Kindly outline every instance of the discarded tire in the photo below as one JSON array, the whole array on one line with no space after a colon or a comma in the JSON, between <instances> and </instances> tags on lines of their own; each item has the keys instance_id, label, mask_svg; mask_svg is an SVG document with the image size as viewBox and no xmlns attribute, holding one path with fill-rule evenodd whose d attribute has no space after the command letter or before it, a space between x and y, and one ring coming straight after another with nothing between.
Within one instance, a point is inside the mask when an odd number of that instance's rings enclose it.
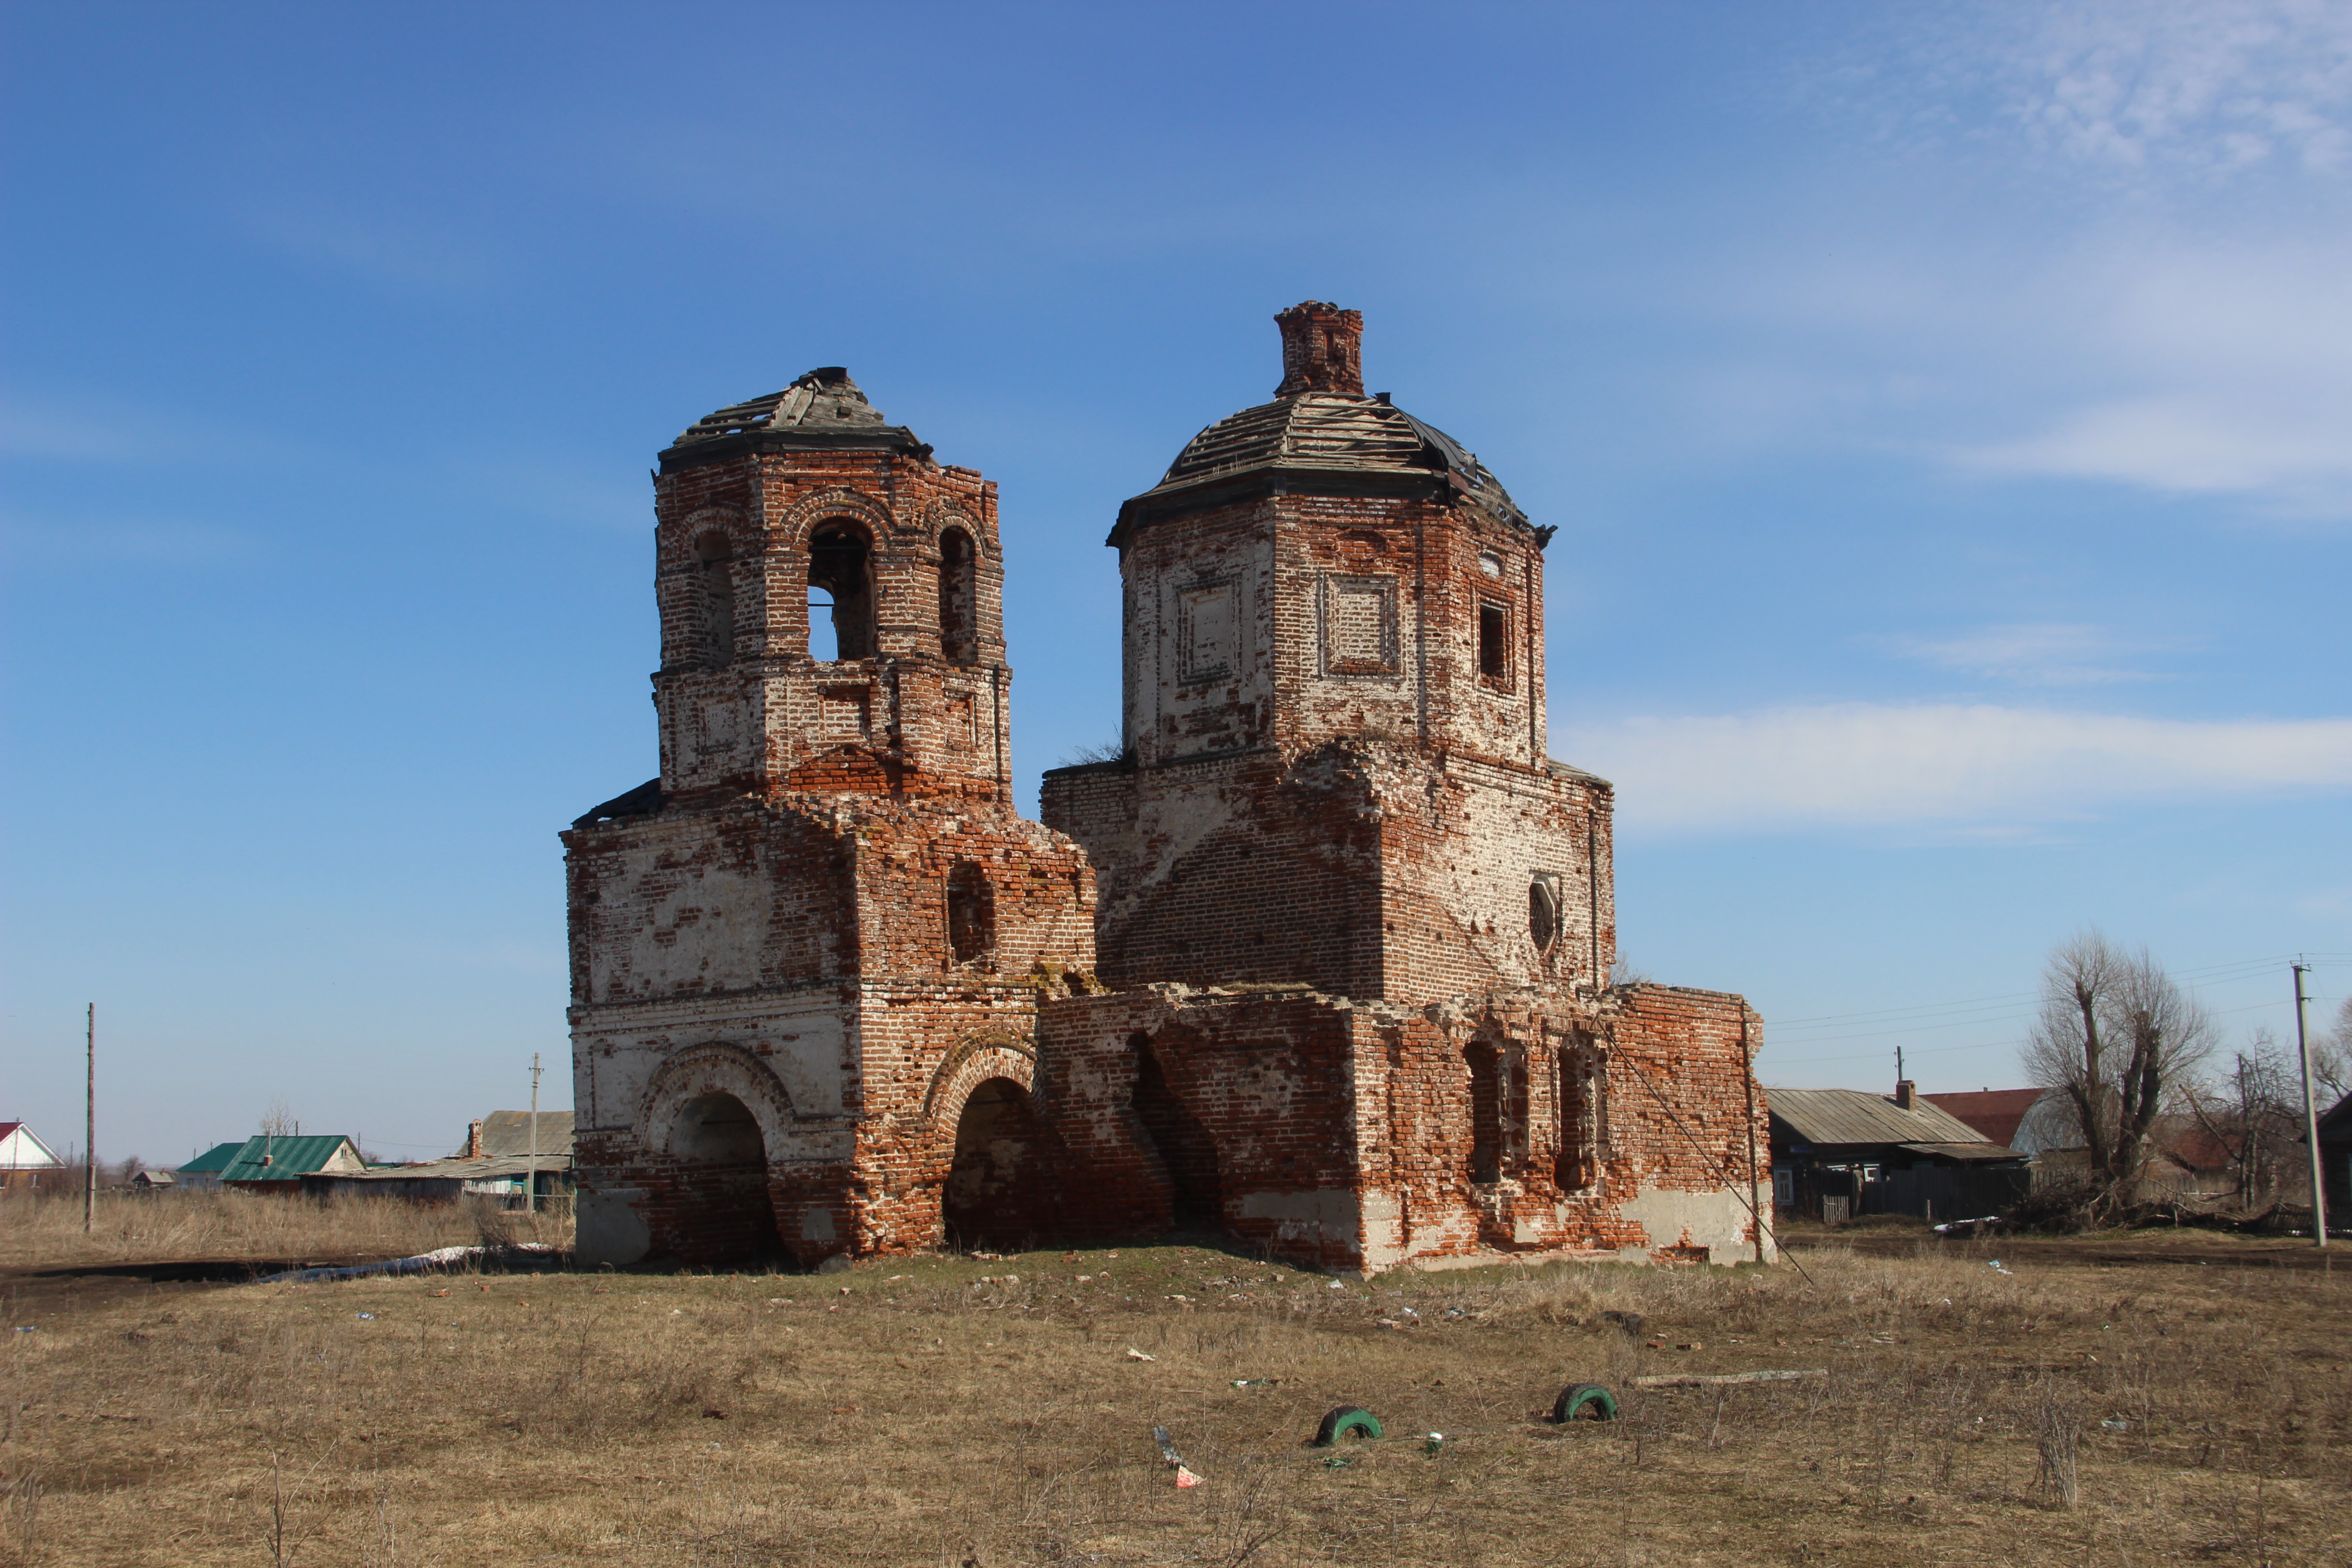
<instances>
[{"instance_id":1,"label":"discarded tire","mask_svg":"<svg viewBox=\"0 0 2352 1568\"><path fill-rule=\"evenodd\" d=\"M1551 1419L1556 1423L1564 1423L1580 1418L1612 1421L1618 1417L1618 1407L1613 1395L1603 1386L1591 1384L1580 1384L1567 1387L1560 1393L1554 1405Z\"/></svg>"},{"instance_id":2,"label":"discarded tire","mask_svg":"<svg viewBox=\"0 0 2352 1568\"><path fill-rule=\"evenodd\" d=\"M1344 1436L1353 1433L1366 1438L1381 1438L1384 1430L1378 1418L1361 1407L1343 1406L1333 1409L1321 1421L1314 1446L1326 1447L1334 1446Z\"/></svg>"}]
</instances>

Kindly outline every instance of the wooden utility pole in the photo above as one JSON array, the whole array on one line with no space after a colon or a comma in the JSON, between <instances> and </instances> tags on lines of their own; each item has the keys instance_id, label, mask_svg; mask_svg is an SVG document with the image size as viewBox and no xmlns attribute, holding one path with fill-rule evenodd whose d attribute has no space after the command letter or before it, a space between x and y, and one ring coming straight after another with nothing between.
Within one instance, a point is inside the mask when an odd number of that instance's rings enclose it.
<instances>
[{"instance_id":1,"label":"wooden utility pole","mask_svg":"<svg viewBox=\"0 0 2352 1568\"><path fill-rule=\"evenodd\" d=\"M2302 980L2309 966L2298 961L2291 966L2294 983L2298 1052L2300 1061L2312 1195L2314 1223L2317 1247L2324 1250L2327 1245L2327 1227L2324 1183L2324 1164L2317 1132L2317 1120L2305 1021L2305 998Z\"/></svg>"},{"instance_id":2,"label":"wooden utility pole","mask_svg":"<svg viewBox=\"0 0 2352 1568\"><path fill-rule=\"evenodd\" d=\"M540 1053L534 1052L531 1072L532 1080L528 1140L529 1161L527 1176L529 1210L535 1214L537 1210L537 1103L541 1069Z\"/></svg>"},{"instance_id":3,"label":"wooden utility pole","mask_svg":"<svg viewBox=\"0 0 2352 1568\"><path fill-rule=\"evenodd\" d=\"M82 1234L89 1234L99 1222L99 1004L91 1001L87 1042L89 1046L89 1076L82 1100L82 1143L88 1154L81 1154L87 1164L82 1170ZM2305 1081L2310 1081L2310 1072L2304 1072Z\"/></svg>"}]
</instances>

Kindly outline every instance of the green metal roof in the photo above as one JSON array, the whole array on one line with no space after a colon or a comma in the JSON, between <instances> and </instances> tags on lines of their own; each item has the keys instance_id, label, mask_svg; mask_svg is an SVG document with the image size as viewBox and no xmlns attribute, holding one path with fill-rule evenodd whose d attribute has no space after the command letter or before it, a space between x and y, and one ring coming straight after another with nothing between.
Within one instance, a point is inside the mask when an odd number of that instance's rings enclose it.
<instances>
[{"instance_id":1,"label":"green metal roof","mask_svg":"<svg viewBox=\"0 0 2352 1568\"><path fill-rule=\"evenodd\" d=\"M217 1173L225 1168L245 1146L242 1141L220 1143L198 1157L176 1169L181 1173Z\"/></svg>"},{"instance_id":2,"label":"green metal roof","mask_svg":"<svg viewBox=\"0 0 2352 1568\"><path fill-rule=\"evenodd\" d=\"M350 1140L342 1135L281 1136L257 1136L247 1140L220 1174L223 1182L290 1181L320 1171Z\"/></svg>"}]
</instances>

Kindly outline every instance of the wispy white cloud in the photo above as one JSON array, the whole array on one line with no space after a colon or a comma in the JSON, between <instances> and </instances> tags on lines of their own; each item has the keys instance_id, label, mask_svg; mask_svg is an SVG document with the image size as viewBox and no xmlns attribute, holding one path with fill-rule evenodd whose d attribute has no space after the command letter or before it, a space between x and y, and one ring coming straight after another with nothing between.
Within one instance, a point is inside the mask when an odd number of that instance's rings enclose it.
<instances>
[{"instance_id":1,"label":"wispy white cloud","mask_svg":"<svg viewBox=\"0 0 2352 1568\"><path fill-rule=\"evenodd\" d=\"M192 407L197 398L178 405L151 397L21 393L0 395L0 455L38 460L124 466L196 460L281 461L304 454L268 427L226 421Z\"/></svg>"},{"instance_id":2,"label":"wispy white cloud","mask_svg":"<svg viewBox=\"0 0 2352 1568\"><path fill-rule=\"evenodd\" d=\"M2352 13L2337 0L1985 0L1966 6L1890 7L1842 34L1801 90L1868 123L1887 142L1943 149L1970 143L2005 156L2030 150L2053 166L2140 185L2170 180L2224 181L2263 169L2326 175L2352 171Z\"/></svg>"},{"instance_id":3,"label":"wispy white cloud","mask_svg":"<svg viewBox=\"0 0 2352 1568\"><path fill-rule=\"evenodd\" d=\"M168 518L72 521L40 521L12 518L0 522L0 554L19 566L72 567L100 565L182 566L208 564L249 555L259 547L260 540L251 533L200 521Z\"/></svg>"},{"instance_id":4,"label":"wispy white cloud","mask_svg":"<svg viewBox=\"0 0 2352 1568\"><path fill-rule=\"evenodd\" d=\"M2157 679L2153 672L2131 668L2121 661L2165 645L2123 638L2096 626L2064 623L2032 623L1992 626L1943 639L1904 635L1884 639L1892 651L1943 669L2027 686L2100 685Z\"/></svg>"},{"instance_id":5,"label":"wispy white cloud","mask_svg":"<svg viewBox=\"0 0 2352 1568\"><path fill-rule=\"evenodd\" d=\"M1994 471L2114 480L2174 494L2241 494L2276 512L2316 516L2352 515L2352 292L2345 289L2343 247L2280 242L2259 247L2156 243L2145 236L2116 240L2074 265L2053 297L2073 301L2074 320L2051 319L2046 329L2071 363L2130 391L2091 396L2050 416L2031 434L1980 444L1957 454L1963 464Z\"/></svg>"},{"instance_id":6,"label":"wispy white cloud","mask_svg":"<svg viewBox=\"0 0 2352 1568\"><path fill-rule=\"evenodd\" d=\"M2010 14L2018 27L1990 58L2009 111L2034 138L2073 158L2135 169L2162 161L2211 174L2281 162L2314 171L2337 171L2352 163L2352 11L2336 0L2081 0L2057 5L2040 0Z\"/></svg>"},{"instance_id":7,"label":"wispy white cloud","mask_svg":"<svg viewBox=\"0 0 2352 1568\"><path fill-rule=\"evenodd\" d=\"M2168 492L2235 494L2261 499L2280 514L2336 518L2352 510L2352 429L2347 398L2331 398L2327 406L2264 410L2261 399L2177 393L2097 404L2063 415L2045 430L2021 438L1990 444L1959 454L1964 464L1992 471L2113 480Z\"/></svg>"},{"instance_id":8,"label":"wispy white cloud","mask_svg":"<svg viewBox=\"0 0 2352 1568\"><path fill-rule=\"evenodd\" d=\"M1933 386L1913 405L1874 388L1862 400L1782 400L1815 426L1876 419L1895 445L1937 451L1977 474L2104 481L2170 496L2236 498L2252 517L2352 519L2352 291L2344 288L2352 196L2352 7L2338 0L1987 0L1965 6L1885 8L1839 37L1799 90L1850 134L1895 153L1905 187L1937 192L1943 205L1914 213L1916 237L1894 242L1883 216L1781 266L1748 269L1785 308L1843 336L1855 363L1932 370Z\"/></svg>"},{"instance_id":9,"label":"wispy white cloud","mask_svg":"<svg viewBox=\"0 0 2352 1568\"><path fill-rule=\"evenodd\" d=\"M1987 705L1893 705L1855 703L1777 709L1731 716L1636 718L1568 732L1554 749L1615 781L1625 828L1635 833L1923 824L1996 837L2133 802L2352 790L2352 720L2193 721Z\"/></svg>"},{"instance_id":10,"label":"wispy white cloud","mask_svg":"<svg viewBox=\"0 0 2352 1568\"><path fill-rule=\"evenodd\" d=\"M310 262L324 264L375 284L430 292L469 292L493 281L503 269L499 259L487 246L421 226L307 208L264 211L249 220L254 234L270 246Z\"/></svg>"}]
</instances>

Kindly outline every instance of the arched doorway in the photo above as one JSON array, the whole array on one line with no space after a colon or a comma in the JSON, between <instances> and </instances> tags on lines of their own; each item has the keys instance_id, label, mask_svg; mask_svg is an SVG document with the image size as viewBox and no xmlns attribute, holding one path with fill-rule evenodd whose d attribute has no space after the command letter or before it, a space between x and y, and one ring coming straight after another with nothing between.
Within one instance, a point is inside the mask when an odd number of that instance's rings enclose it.
<instances>
[{"instance_id":1,"label":"arched doorway","mask_svg":"<svg viewBox=\"0 0 2352 1568\"><path fill-rule=\"evenodd\" d=\"M683 1260L700 1263L735 1262L782 1252L770 1193L768 1159L761 1129L751 1110L734 1095L711 1091L684 1101L673 1117L667 1145L676 1164L678 1201L668 1248Z\"/></svg>"},{"instance_id":2,"label":"arched doorway","mask_svg":"<svg viewBox=\"0 0 2352 1568\"><path fill-rule=\"evenodd\" d=\"M973 1087L959 1116L953 1160L941 1198L942 1218L950 1247L1024 1249L1051 1230L1045 1195L1046 1137L1027 1090L1009 1078L988 1078Z\"/></svg>"},{"instance_id":3,"label":"arched doorway","mask_svg":"<svg viewBox=\"0 0 2352 1568\"><path fill-rule=\"evenodd\" d=\"M1130 1037L1129 1049L1135 1060L1136 1078L1129 1103L1160 1155L1171 1184L1172 1226L1178 1232L1222 1231L1224 1222L1217 1153L1209 1131L1172 1090L1147 1037L1139 1033Z\"/></svg>"}]
</instances>

